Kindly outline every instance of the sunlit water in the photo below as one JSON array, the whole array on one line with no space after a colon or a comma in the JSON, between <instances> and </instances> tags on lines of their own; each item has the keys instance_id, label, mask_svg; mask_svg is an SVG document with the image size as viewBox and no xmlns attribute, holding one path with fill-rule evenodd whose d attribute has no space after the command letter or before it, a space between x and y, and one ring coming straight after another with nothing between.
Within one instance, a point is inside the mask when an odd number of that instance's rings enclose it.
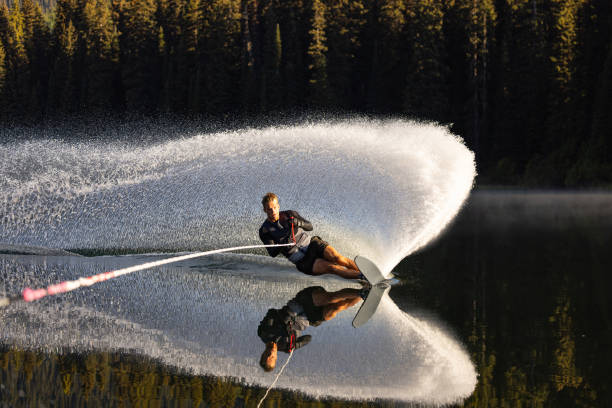
<instances>
[{"instance_id":1,"label":"sunlit water","mask_svg":"<svg viewBox=\"0 0 612 408\"><path fill-rule=\"evenodd\" d=\"M212 375L238 379L244 384L269 386L275 374L265 373L257 364L265 346L257 335L257 327L269 308L281 308L303 288L320 284L330 291L356 285L339 279L314 279L282 265L262 263L253 256L225 255L199 261L194 260L128 276L56 298L46 299L27 305L13 305L0 311L3 329L0 335L0 344L46 351L69 350L73 352L106 351L123 351L151 357L179 370L195 375ZM351 324L360 304L338 314L337 318L306 330L314 339L306 346L296 351L276 386L318 397L328 396L345 399L388 399L439 404L459 401L471 394L477 381L474 367L463 347L433 321L408 315L401 311L387 295L372 319L359 329L354 329ZM26 284L37 285L151 260L150 256L99 257L95 258L65 257L5 256L0 259L2 277L10 292ZM276 371L288 356L282 353Z\"/></svg>"},{"instance_id":2,"label":"sunlit water","mask_svg":"<svg viewBox=\"0 0 612 408\"><path fill-rule=\"evenodd\" d=\"M315 224L315 232L348 256L363 255L373 259L386 273L407 255L431 241L455 216L469 193L475 175L474 154L444 127L401 121L350 120L346 121L230 131L181 138L176 135L169 141L143 145L114 142L64 142L48 139L0 144L0 243L20 244L69 249L90 248L180 250L227 247L260 243L256 232L264 217L260 202L262 194L271 191L279 194L282 208L296 210Z\"/></svg>"},{"instance_id":3,"label":"sunlit water","mask_svg":"<svg viewBox=\"0 0 612 408\"><path fill-rule=\"evenodd\" d=\"M315 232L347 256L365 255L388 273L401 259L432 241L457 214L471 189L475 174L474 155L444 127L401 121L352 120L210 133L192 136L170 135L167 141L145 144L99 141L69 142L43 138L0 144L0 244L35 246L67 249L180 251L258 244L257 230L264 218L260 203L261 195L271 190L281 196L281 208L297 210L314 224ZM0 311L4 325L0 339L5 344L44 350L128 350L160 359L166 364L191 373L235 377L248 384L269 385L273 379L256 365L263 348L255 329L269 307L280 308L304 286L324 283L328 291L346 284L334 279L316 280L299 274L285 261L273 261L261 256L236 255L232 258L214 258L233 265L219 268L212 260L200 260L123 277L66 295ZM296 354L277 385L312 395L356 399L385 398L438 404L459 401L474 391L477 373L464 349L436 323L403 313L387 296L371 321L358 332L350 326L356 307L312 331L313 342ZM146 261L151 257L7 257L2 257L0 292L16 293L25 286L36 287Z\"/></svg>"}]
</instances>

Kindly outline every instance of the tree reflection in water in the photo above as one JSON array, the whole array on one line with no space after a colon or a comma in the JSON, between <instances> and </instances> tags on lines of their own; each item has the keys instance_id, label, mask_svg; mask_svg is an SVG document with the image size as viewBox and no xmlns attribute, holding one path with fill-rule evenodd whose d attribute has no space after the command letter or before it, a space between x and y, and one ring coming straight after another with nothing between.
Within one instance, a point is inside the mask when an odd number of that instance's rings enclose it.
<instances>
[{"instance_id":1,"label":"tree reflection in water","mask_svg":"<svg viewBox=\"0 0 612 408\"><path fill-rule=\"evenodd\" d=\"M612 194L585 194L476 192L451 229L441 240L419 254L404 260L397 269L408 284L395 289L389 295L404 308L424 308L433 310L459 330L466 341L479 375L479 382L474 393L465 403L466 407L536 406L572 407L581 406L612 407L609 377L612 355L608 347L612 339L611 306L608 293L611 283L612 258L608 250L612 237Z\"/></svg>"}]
</instances>

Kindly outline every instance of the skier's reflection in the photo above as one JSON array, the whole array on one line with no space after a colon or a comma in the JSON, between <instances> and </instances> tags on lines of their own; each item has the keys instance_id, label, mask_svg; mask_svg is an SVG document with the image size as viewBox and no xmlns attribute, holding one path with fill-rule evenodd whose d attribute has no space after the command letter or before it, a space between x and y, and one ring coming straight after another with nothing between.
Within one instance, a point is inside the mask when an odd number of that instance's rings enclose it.
<instances>
[{"instance_id":1,"label":"skier's reflection","mask_svg":"<svg viewBox=\"0 0 612 408\"><path fill-rule=\"evenodd\" d=\"M357 289L347 288L334 292L328 292L320 286L314 286L302 290L281 309L269 309L258 327L258 334L266 346L259 363L265 371L271 371L275 368L278 351L289 352L304 346L310 342L312 336L300 334L309 326L317 326L324 322L332 319L341 311L354 305L367 295L367 289Z\"/></svg>"}]
</instances>

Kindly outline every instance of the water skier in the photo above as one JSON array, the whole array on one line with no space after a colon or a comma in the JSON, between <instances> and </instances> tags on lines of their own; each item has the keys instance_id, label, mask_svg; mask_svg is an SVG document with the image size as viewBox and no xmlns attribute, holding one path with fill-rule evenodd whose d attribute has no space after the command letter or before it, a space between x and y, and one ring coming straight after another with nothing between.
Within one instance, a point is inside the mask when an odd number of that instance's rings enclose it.
<instances>
[{"instance_id":1,"label":"water skier","mask_svg":"<svg viewBox=\"0 0 612 408\"><path fill-rule=\"evenodd\" d=\"M334 292L328 292L320 286L314 286L302 290L281 309L269 309L258 327L258 335L265 344L265 349L260 359L260 366L267 372L272 371L276 365L278 351L289 353L308 344L311 339L311 335L300 335L308 326L318 326L325 321L331 320L341 311L351 307L367 296L368 289L357 289L347 288Z\"/></svg>"},{"instance_id":2,"label":"water skier","mask_svg":"<svg viewBox=\"0 0 612 408\"><path fill-rule=\"evenodd\" d=\"M296 265L297 269L306 274L311 275L334 274L347 279L365 279L359 270L354 261L343 256L324 240L317 236L311 236L305 231L313 231L312 224L301 216L298 212L292 210L280 211L278 197L273 193L267 193L262 200L263 210L267 213L267 218L259 229L259 235L262 242L267 245L277 244L296 243L290 247L282 247L266 248L270 256L275 257L281 253Z\"/></svg>"}]
</instances>

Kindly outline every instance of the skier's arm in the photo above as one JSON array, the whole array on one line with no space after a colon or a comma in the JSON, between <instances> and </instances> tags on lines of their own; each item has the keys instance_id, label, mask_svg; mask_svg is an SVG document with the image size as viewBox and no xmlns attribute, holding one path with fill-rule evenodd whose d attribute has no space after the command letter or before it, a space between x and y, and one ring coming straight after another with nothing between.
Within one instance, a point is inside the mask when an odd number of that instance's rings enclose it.
<instances>
[{"instance_id":1,"label":"skier's arm","mask_svg":"<svg viewBox=\"0 0 612 408\"><path fill-rule=\"evenodd\" d=\"M295 227L301 228L306 231L312 231L313 229L311 222L302 217L297 211L289 211L289 216L294 218L293 219L293 223Z\"/></svg>"},{"instance_id":2,"label":"skier's arm","mask_svg":"<svg viewBox=\"0 0 612 408\"><path fill-rule=\"evenodd\" d=\"M259 236L264 245L272 245L277 244L268 233L268 232L260 228L259 232ZM267 247L266 249L268 253L271 257L276 257L281 251L282 247Z\"/></svg>"}]
</instances>

